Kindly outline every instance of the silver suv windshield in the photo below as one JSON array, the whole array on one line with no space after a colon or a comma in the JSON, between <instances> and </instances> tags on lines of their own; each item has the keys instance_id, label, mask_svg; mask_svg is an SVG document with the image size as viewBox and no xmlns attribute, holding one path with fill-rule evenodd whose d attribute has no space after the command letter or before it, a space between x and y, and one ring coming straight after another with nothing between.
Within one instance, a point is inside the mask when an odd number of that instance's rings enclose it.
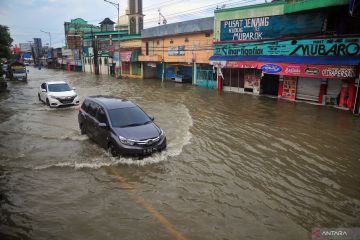
<instances>
[{"instance_id":1,"label":"silver suv windshield","mask_svg":"<svg viewBox=\"0 0 360 240\"><path fill-rule=\"evenodd\" d=\"M71 89L69 85L65 83L61 83L59 84L48 84L48 91L51 92L58 92L71 91Z\"/></svg>"}]
</instances>

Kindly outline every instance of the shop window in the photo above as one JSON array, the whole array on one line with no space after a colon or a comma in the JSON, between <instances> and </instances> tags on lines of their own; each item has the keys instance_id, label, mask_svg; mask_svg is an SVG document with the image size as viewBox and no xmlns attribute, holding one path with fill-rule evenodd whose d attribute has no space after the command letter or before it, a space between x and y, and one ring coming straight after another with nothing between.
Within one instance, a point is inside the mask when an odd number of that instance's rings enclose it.
<instances>
[{"instance_id":1,"label":"shop window","mask_svg":"<svg viewBox=\"0 0 360 240\"><path fill-rule=\"evenodd\" d=\"M185 41L185 42L189 42L189 40L186 36Z\"/></svg>"}]
</instances>

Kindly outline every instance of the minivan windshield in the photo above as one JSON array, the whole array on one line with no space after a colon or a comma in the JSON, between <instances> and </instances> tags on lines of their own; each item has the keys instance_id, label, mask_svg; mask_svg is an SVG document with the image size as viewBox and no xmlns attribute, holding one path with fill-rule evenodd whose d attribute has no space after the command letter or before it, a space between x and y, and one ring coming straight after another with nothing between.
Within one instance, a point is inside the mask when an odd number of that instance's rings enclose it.
<instances>
[{"instance_id":1,"label":"minivan windshield","mask_svg":"<svg viewBox=\"0 0 360 240\"><path fill-rule=\"evenodd\" d=\"M59 84L48 84L48 91L51 92L58 92L71 91L71 89L69 85L65 83L61 83Z\"/></svg>"},{"instance_id":2,"label":"minivan windshield","mask_svg":"<svg viewBox=\"0 0 360 240\"><path fill-rule=\"evenodd\" d=\"M130 127L135 126L144 125L152 121L150 119L139 107L130 107L128 108L121 108L117 109L109 110L109 116L113 127L119 127L121 128L126 127Z\"/></svg>"}]
</instances>

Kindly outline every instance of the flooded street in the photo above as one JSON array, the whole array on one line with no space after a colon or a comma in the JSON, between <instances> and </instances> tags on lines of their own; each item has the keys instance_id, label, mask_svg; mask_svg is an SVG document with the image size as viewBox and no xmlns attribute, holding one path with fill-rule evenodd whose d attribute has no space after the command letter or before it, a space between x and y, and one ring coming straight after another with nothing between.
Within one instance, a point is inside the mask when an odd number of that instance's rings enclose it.
<instances>
[{"instance_id":1,"label":"flooded street","mask_svg":"<svg viewBox=\"0 0 360 240\"><path fill-rule=\"evenodd\" d=\"M8 82L9 93L0 94L0 239L125 239L129 240L146 239L309 239L311 229L317 227L360 227L360 119L345 111L302 103L290 103L264 97L232 93L222 93L189 85L155 80L119 80L111 77L44 69L40 70L30 67L29 83ZM77 119L78 107L50 109L38 100L37 92L41 82L50 80L66 80L75 88L82 102L85 96L104 94L126 98L137 103L150 115L155 116L155 121L165 132L168 142L167 150L142 160L109 157L106 151L80 133Z\"/></svg>"}]
</instances>

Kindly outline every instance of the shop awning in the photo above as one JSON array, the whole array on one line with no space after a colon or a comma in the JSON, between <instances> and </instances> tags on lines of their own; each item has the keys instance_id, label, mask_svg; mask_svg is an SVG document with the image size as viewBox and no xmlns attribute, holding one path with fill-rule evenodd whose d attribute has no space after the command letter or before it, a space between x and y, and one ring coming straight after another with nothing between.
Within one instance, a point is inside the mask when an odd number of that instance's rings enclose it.
<instances>
[{"instance_id":1,"label":"shop awning","mask_svg":"<svg viewBox=\"0 0 360 240\"><path fill-rule=\"evenodd\" d=\"M325 56L219 56L215 55L209 58L210 61L247 61L268 62L287 63L308 64L331 65L352 65L352 66L360 64L360 57L347 57Z\"/></svg>"},{"instance_id":2,"label":"shop awning","mask_svg":"<svg viewBox=\"0 0 360 240\"><path fill-rule=\"evenodd\" d=\"M241 57L229 57L215 58L214 56L210 58L210 63L216 67L227 68L246 68L259 69L265 74L271 74L288 76L292 76L316 78L338 78L342 79L349 78L354 78L358 76L357 66L354 64L348 65L353 61L325 61L320 61L319 58L315 61L304 61L304 58L300 61L294 61L299 60L299 56L292 61L290 60L286 61L284 60L289 58L274 57L270 58L261 56Z\"/></svg>"}]
</instances>

